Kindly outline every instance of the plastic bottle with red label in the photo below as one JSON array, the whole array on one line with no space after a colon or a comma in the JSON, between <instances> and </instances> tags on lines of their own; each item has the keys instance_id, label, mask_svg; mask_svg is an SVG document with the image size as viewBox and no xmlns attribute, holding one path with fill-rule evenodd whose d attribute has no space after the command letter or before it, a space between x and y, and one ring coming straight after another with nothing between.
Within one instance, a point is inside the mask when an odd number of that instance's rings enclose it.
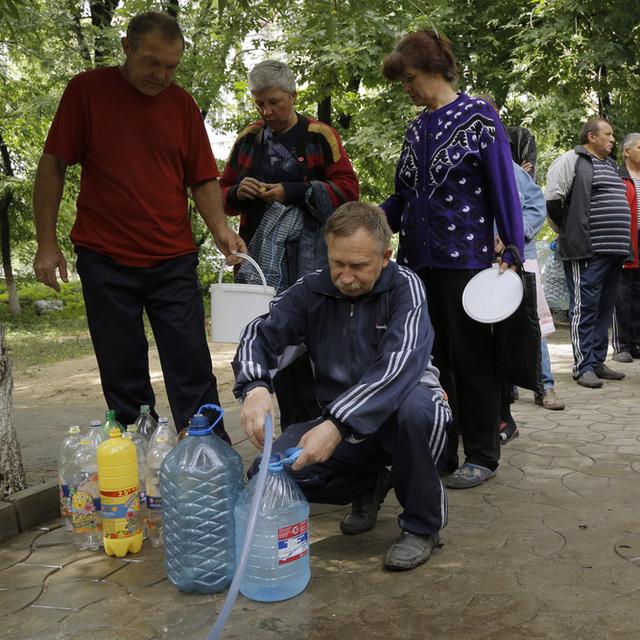
<instances>
[{"instance_id":1,"label":"plastic bottle with red label","mask_svg":"<svg viewBox=\"0 0 640 640\"><path fill-rule=\"evenodd\" d=\"M309 582L310 576L309 504L293 479L286 471L281 456L272 456L269 466L269 471L259 509L245 573L240 583L240 591L245 597L259 601L277 601L289 599L303 591ZM257 482L258 473L252 478L241 495L235 508L236 534L236 553L240 556ZM292 458L284 461L292 462Z\"/></svg>"}]
</instances>

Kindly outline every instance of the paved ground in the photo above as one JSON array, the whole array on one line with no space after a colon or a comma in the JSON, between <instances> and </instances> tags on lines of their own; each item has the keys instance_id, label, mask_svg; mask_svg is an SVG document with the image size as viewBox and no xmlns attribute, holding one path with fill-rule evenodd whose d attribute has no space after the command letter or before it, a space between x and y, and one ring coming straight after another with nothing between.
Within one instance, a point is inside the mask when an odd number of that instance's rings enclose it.
<instances>
[{"instance_id":1,"label":"paved ground","mask_svg":"<svg viewBox=\"0 0 640 640\"><path fill-rule=\"evenodd\" d=\"M455 640L635 640L640 637L640 506L637 499L640 476L640 422L638 418L640 362L617 366L628 373L626 381L606 383L601 391L579 388L570 378L570 351L563 331L550 346L561 392L569 407L563 412L550 412L534 406L527 391L514 408L522 436L504 447L499 475L481 488L449 493L450 523L443 533L444 546L425 566L404 574L384 573L380 561L390 539L396 534L397 503L390 497L382 509L378 526L372 533L350 538L340 535L337 524L345 510L315 505L312 520L312 580L305 593L290 601L266 605L239 598L222 639L332 640L359 639L416 640L449 638ZM141 554L123 560L107 558L102 552L77 552L54 521L49 528L30 531L0 546L0 638L39 640L101 638L132 640L152 638L205 639L224 597L179 594L164 577L162 552L145 545ZM232 410L229 423L238 440L237 410ZM252 453L245 442L238 445L247 461Z\"/></svg>"}]
</instances>

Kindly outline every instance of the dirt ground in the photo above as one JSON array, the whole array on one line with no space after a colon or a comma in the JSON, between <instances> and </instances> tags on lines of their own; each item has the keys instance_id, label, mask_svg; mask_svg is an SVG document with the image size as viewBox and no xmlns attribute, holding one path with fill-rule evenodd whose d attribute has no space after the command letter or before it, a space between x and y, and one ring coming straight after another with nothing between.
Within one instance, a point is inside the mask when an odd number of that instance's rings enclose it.
<instances>
[{"instance_id":1,"label":"dirt ground","mask_svg":"<svg viewBox=\"0 0 640 640\"><path fill-rule=\"evenodd\" d=\"M14 419L22 453L29 486L55 477L59 446L70 424L78 424L85 428L92 419L103 419L106 408L96 361L94 355L43 366L36 366L14 371ZM226 411L235 411L238 406L232 395L233 376L230 363L234 355L236 346L232 344L209 344L222 403ZM153 348L150 352L150 365L151 379L156 395L156 407L159 414L171 416L164 387L157 351Z\"/></svg>"}]
</instances>

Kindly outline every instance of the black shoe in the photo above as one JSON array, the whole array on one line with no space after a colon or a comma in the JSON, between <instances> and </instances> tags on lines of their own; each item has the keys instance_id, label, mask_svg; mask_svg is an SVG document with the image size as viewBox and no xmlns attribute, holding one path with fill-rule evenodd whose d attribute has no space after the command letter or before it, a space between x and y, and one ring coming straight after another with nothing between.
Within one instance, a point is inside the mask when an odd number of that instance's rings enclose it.
<instances>
[{"instance_id":1,"label":"black shoe","mask_svg":"<svg viewBox=\"0 0 640 640\"><path fill-rule=\"evenodd\" d=\"M640 359L640 346L638 345L634 345L630 348L629 352L633 359Z\"/></svg>"},{"instance_id":2,"label":"black shoe","mask_svg":"<svg viewBox=\"0 0 640 640\"><path fill-rule=\"evenodd\" d=\"M625 374L621 372L617 372L611 369L605 364L599 364L594 367L594 372L597 377L601 379L612 380L621 380L625 378Z\"/></svg>"},{"instance_id":3,"label":"black shoe","mask_svg":"<svg viewBox=\"0 0 640 640\"><path fill-rule=\"evenodd\" d=\"M519 433L517 426L512 417L506 421L501 421L498 427L499 433L499 438L500 444L505 444L518 437Z\"/></svg>"},{"instance_id":4,"label":"black shoe","mask_svg":"<svg viewBox=\"0 0 640 640\"><path fill-rule=\"evenodd\" d=\"M403 571L412 569L426 562L429 558L433 550L441 546L438 533L426 536L415 534L402 529L400 536L393 543L388 550L384 562L384 568L391 571Z\"/></svg>"},{"instance_id":5,"label":"black shoe","mask_svg":"<svg viewBox=\"0 0 640 640\"><path fill-rule=\"evenodd\" d=\"M592 370L588 370L576 378L576 382L582 386L589 388L599 388L603 386L603 384Z\"/></svg>"},{"instance_id":6,"label":"black shoe","mask_svg":"<svg viewBox=\"0 0 640 640\"><path fill-rule=\"evenodd\" d=\"M350 513L346 514L340 524L340 528L343 533L349 535L356 535L372 530L376 524L378 511L392 485L391 482L390 473L385 467L377 473L375 484L368 490L356 498L352 504L352 509Z\"/></svg>"}]
</instances>

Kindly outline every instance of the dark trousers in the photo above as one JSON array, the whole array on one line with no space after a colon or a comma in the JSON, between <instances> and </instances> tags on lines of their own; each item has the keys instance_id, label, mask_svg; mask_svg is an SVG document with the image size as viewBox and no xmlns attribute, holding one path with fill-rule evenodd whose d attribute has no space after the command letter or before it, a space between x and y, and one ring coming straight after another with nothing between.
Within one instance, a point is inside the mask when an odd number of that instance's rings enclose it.
<instances>
[{"instance_id":1,"label":"dark trousers","mask_svg":"<svg viewBox=\"0 0 640 640\"><path fill-rule=\"evenodd\" d=\"M435 333L433 352L434 364L440 369L440 381L448 396L453 415L453 420L448 436L447 456L440 469L449 471L458 467L458 440L461 432L466 462L483 466L495 471L499 463L500 451L498 438L500 385L496 369L492 330L491 325L479 323L468 316L462 306L463 289L478 270L427 269L419 273L426 287L429 312Z\"/></svg>"},{"instance_id":2,"label":"dark trousers","mask_svg":"<svg viewBox=\"0 0 640 640\"><path fill-rule=\"evenodd\" d=\"M77 270L81 279L88 323L100 373L103 391L108 407L115 409L119 420L126 425L135 421L141 404L155 405L155 397L149 374L148 343L144 331L143 312L147 314L157 345L170 407L177 430L186 427L190 418L203 403L220 403L205 333L204 309L196 272L198 254L191 254L168 260L149 268L129 267L117 263L110 258L79 246L77 250ZM220 422L215 431L224 436L224 426Z\"/></svg>"},{"instance_id":3,"label":"dark trousers","mask_svg":"<svg viewBox=\"0 0 640 640\"><path fill-rule=\"evenodd\" d=\"M616 352L629 351L632 346L640 346L640 269L623 269L620 274L617 288L616 299L612 323L612 346Z\"/></svg>"},{"instance_id":4,"label":"dark trousers","mask_svg":"<svg viewBox=\"0 0 640 640\"><path fill-rule=\"evenodd\" d=\"M330 504L347 504L374 484L377 473L382 467L391 465L392 485L403 510L398 519L401 528L417 534L428 535L438 531L447 524L447 499L437 471L436 464L445 447L447 426L450 419L450 411L446 402L431 389L420 385L409 393L397 412L371 436L356 444L343 439L327 462L308 465L299 471L291 473L309 501ZM282 453L288 448L295 447L305 433L321 422L323 417L311 421L292 425L274 442L273 453ZM257 459L249 470L249 477L258 471Z\"/></svg>"},{"instance_id":5,"label":"dark trousers","mask_svg":"<svg viewBox=\"0 0 640 640\"><path fill-rule=\"evenodd\" d=\"M307 351L277 373L273 378L274 391L276 395L280 412L280 425L283 432L290 424L303 422L313 419L321 413L321 409L315 397L315 381L310 356Z\"/></svg>"},{"instance_id":6,"label":"dark trousers","mask_svg":"<svg viewBox=\"0 0 640 640\"><path fill-rule=\"evenodd\" d=\"M563 262L570 298L569 321L574 360L573 373L575 379L605 361L608 347L608 330L611 320L615 302L617 285L623 262L623 256L597 254L587 260Z\"/></svg>"}]
</instances>

